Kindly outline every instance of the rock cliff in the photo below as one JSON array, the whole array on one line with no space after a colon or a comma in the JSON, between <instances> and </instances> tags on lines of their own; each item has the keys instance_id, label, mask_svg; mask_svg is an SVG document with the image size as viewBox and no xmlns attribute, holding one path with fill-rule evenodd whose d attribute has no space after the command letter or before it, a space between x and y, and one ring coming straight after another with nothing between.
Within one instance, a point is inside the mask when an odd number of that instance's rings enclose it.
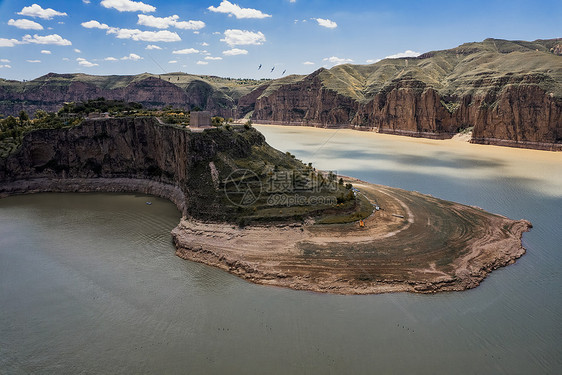
<instances>
[{"instance_id":1,"label":"rock cliff","mask_svg":"<svg viewBox=\"0 0 562 375\"><path fill-rule=\"evenodd\" d=\"M473 127L473 142L558 150L562 150L562 59L558 54L560 39L530 42L514 42L492 39L479 43L469 43L450 50L430 52L415 58L387 59L368 66L340 65L329 70L322 68L291 83L249 94L238 101L246 103L241 109L252 109L254 121L278 124L299 124L317 126L346 126L389 133L437 138L446 138L465 128ZM256 96L253 106L246 102Z\"/></svg>"},{"instance_id":2,"label":"rock cliff","mask_svg":"<svg viewBox=\"0 0 562 375\"><path fill-rule=\"evenodd\" d=\"M219 218L228 213L220 194L216 194L210 166L212 161L222 180L235 168L237 159L251 156L254 148L266 145L263 135L252 129L236 132L223 129L211 129L201 133L193 133L183 128L159 124L155 118L121 118L115 119L85 120L81 125L66 129L48 129L31 132L24 138L22 146L14 153L0 160L0 194L41 190L44 185L44 191L85 191L98 189L113 191L145 191L172 199L184 213L194 217L210 219ZM182 194L184 203L177 197L178 191ZM100 184L94 181L105 181Z\"/></svg>"}]
</instances>

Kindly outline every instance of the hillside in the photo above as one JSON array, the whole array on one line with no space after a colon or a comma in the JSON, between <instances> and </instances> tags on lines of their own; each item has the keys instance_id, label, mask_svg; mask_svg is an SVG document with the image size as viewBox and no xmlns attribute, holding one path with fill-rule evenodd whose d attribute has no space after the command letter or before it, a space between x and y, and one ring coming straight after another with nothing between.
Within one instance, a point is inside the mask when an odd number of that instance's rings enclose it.
<instances>
[{"instance_id":1,"label":"hillside","mask_svg":"<svg viewBox=\"0 0 562 375\"><path fill-rule=\"evenodd\" d=\"M322 68L306 76L293 75L274 80L259 80L233 79L177 73L158 75L146 73L134 76L94 76L82 74L49 74L28 82L0 80L0 113L13 116L23 109L32 114L38 109L56 111L66 102L87 100L102 97L140 103L149 108L170 105L187 109L198 107L224 117L251 117L254 121L277 124L301 124L315 126L341 126L397 134L438 138L447 138L464 129L473 128L473 142L548 149L562 149L562 38L529 42L492 39L466 44L446 50L428 52L414 58L385 59L370 65L339 65L329 69Z\"/></svg>"},{"instance_id":2,"label":"hillside","mask_svg":"<svg viewBox=\"0 0 562 375\"><path fill-rule=\"evenodd\" d=\"M465 44L449 50L428 52L414 58L386 59L370 65L339 65L329 70L322 68L307 76L272 89L266 89L255 99L253 120L280 124L289 123L307 124L315 126L348 125L364 129L377 129L381 132L440 138L449 137L463 128L474 127L473 141L478 142L551 149L552 145L562 143L562 58L560 54L562 39L540 40L532 42L487 39L482 42ZM242 97L240 103L247 99Z\"/></svg>"},{"instance_id":3,"label":"hillside","mask_svg":"<svg viewBox=\"0 0 562 375\"><path fill-rule=\"evenodd\" d=\"M50 73L36 79L24 82L0 79L0 113L4 115L15 115L22 110L32 114L37 110L56 111L66 102L86 101L100 97L131 102L138 102L149 108L169 105L189 109L196 107L209 110L218 115L232 117L232 111L240 97L249 93L263 82L254 80L221 78L213 76L199 76L183 73L171 73L159 75L146 73L128 76L113 75L109 76L96 76L79 73L75 74L60 74Z\"/></svg>"}]
</instances>

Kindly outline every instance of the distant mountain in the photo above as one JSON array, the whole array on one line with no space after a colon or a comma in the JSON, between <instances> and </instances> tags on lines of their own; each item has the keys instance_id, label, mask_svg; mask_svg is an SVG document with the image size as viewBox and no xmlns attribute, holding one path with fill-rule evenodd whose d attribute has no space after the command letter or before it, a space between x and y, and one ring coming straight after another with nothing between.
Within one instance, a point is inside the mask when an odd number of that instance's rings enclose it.
<instances>
[{"instance_id":1,"label":"distant mountain","mask_svg":"<svg viewBox=\"0 0 562 375\"><path fill-rule=\"evenodd\" d=\"M77 102L101 97L140 103L147 107L162 107L168 105L189 109L196 107L209 110L215 114L229 117L233 116L237 101L242 96L249 93L265 81L223 78L211 76L199 76L182 73L171 73L159 75L146 73L132 76L97 76L82 74L60 74L50 73L36 79L24 82L0 79L0 113L6 115L14 115L25 109L31 116L37 110L57 111L66 102Z\"/></svg>"},{"instance_id":2,"label":"distant mountain","mask_svg":"<svg viewBox=\"0 0 562 375\"><path fill-rule=\"evenodd\" d=\"M322 68L307 76L294 75L271 81L241 80L176 73L157 75L147 73L134 76L93 76L82 74L49 74L28 82L0 80L0 114L17 114L22 108L31 113L38 109L57 110L65 102L92 99L99 97L139 102L148 107L176 106L188 109L198 107L224 117L251 117L254 121L282 124L300 124L325 127L346 126L389 133L439 138L446 138L463 129L473 127L473 142L562 150L562 38L529 42L487 39L482 42L468 43L452 49L425 53L415 58L385 59L370 65L339 65L329 70Z\"/></svg>"}]
</instances>

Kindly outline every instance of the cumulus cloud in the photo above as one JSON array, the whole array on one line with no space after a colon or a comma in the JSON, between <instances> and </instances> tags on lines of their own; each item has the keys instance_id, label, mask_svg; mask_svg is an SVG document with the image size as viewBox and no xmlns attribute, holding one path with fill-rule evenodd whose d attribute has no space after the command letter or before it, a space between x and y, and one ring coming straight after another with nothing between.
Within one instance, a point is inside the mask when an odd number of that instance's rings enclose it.
<instances>
[{"instance_id":1,"label":"cumulus cloud","mask_svg":"<svg viewBox=\"0 0 562 375\"><path fill-rule=\"evenodd\" d=\"M74 50L75 53L81 53L81 50L76 48Z\"/></svg>"},{"instance_id":2,"label":"cumulus cloud","mask_svg":"<svg viewBox=\"0 0 562 375\"><path fill-rule=\"evenodd\" d=\"M139 2L128 0L103 0L100 4L106 8L112 8L117 10L120 12L139 12L146 13L153 12L157 9L155 7L144 3L139 1Z\"/></svg>"},{"instance_id":3,"label":"cumulus cloud","mask_svg":"<svg viewBox=\"0 0 562 375\"><path fill-rule=\"evenodd\" d=\"M0 47L13 47L18 44L21 44L21 42L15 39L12 39L0 38Z\"/></svg>"},{"instance_id":4,"label":"cumulus cloud","mask_svg":"<svg viewBox=\"0 0 562 375\"><path fill-rule=\"evenodd\" d=\"M150 31L143 31L136 29L128 29L110 28L107 30L107 34L115 34L116 38L121 39L131 39L136 41L155 42L170 42L181 41L181 39L177 33L166 30L156 31L158 32Z\"/></svg>"},{"instance_id":5,"label":"cumulus cloud","mask_svg":"<svg viewBox=\"0 0 562 375\"><path fill-rule=\"evenodd\" d=\"M216 61L224 59L222 57L218 57L206 56L205 59L206 60Z\"/></svg>"},{"instance_id":6,"label":"cumulus cloud","mask_svg":"<svg viewBox=\"0 0 562 375\"><path fill-rule=\"evenodd\" d=\"M41 63L41 60L26 60L27 62L32 63Z\"/></svg>"},{"instance_id":7,"label":"cumulus cloud","mask_svg":"<svg viewBox=\"0 0 562 375\"><path fill-rule=\"evenodd\" d=\"M322 60L336 65L341 64L350 63L354 61L352 59L340 58L335 56L331 56L333 57L325 58Z\"/></svg>"},{"instance_id":8,"label":"cumulus cloud","mask_svg":"<svg viewBox=\"0 0 562 375\"><path fill-rule=\"evenodd\" d=\"M209 44L205 42L203 42L202 41L201 46L209 46Z\"/></svg>"},{"instance_id":9,"label":"cumulus cloud","mask_svg":"<svg viewBox=\"0 0 562 375\"><path fill-rule=\"evenodd\" d=\"M227 56L244 55L248 54L248 51L244 49L233 48L233 49L223 51L222 53Z\"/></svg>"},{"instance_id":10,"label":"cumulus cloud","mask_svg":"<svg viewBox=\"0 0 562 375\"><path fill-rule=\"evenodd\" d=\"M51 54L51 51L49 50L41 50L40 53L43 54Z\"/></svg>"},{"instance_id":11,"label":"cumulus cloud","mask_svg":"<svg viewBox=\"0 0 562 375\"><path fill-rule=\"evenodd\" d=\"M137 29L123 29L116 27L111 27L106 24L93 20L81 23L81 25L86 28L93 28L105 30L107 34L113 34L120 39L131 39L136 41L157 42L170 42L181 41L181 39L177 33L166 30L154 31L144 31Z\"/></svg>"},{"instance_id":12,"label":"cumulus cloud","mask_svg":"<svg viewBox=\"0 0 562 375\"><path fill-rule=\"evenodd\" d=\"M91 1L89 0L83 0L81 1L85 4L90 4Z\"/></svg>"},{"instance_id":13,"label":"cumulus cloud","mask_svg":"<svg viewBox=\"0 0 562 375\"><path fill-rule=\"evenodd\" d=\"M385 57L386 60L386 58L391 59L397 58L412 57L416 57L420 55L421 55L421 53L410 50L406 50L406 51L391 55Z\"/></svg>"},{"instance_id":14,"label":"cumulus cloud","mask_svg":"<svg viewBox=\"0 0 562 375\"><path fill-rule=\"evenodd\" d=\"M202 60L196 62L197 65L206 65L209 63L205 61L200 61Z\"/></svg>"},{"instance_id":15,"label":"cumulus cloud","mask_svg":"<svg viewBox=\"0 0 562 375\"><path fill-rule=\"evenodd\" d=\"M17 14L31 17L35 17L44 19L49 20L56 16L67 16L67 13L63 12L60 12L50 8L44 9L38 4L33 4L33 5L25 7L19 12Z\"/></svg>"},{"instance_id":16,"label":"cumulus cloud","mask_svg":"<svg viewBox=\"0 0 562 375\"><path fill-rule=\"evenodd\" d=\"M200 51L196 49L192 48L186 48L188 49L176 50L171 53L176 54L190 54L199 53Z\"/></svg>"},{"instance_id":17,"label":"cumulus cloud","mask_svg":"<svg viewBox=\"0 0 562 375\"><path fill-rule=\"evenodd\" d=\"M111 57L107 57L103 59L106 61L118 61L118 59L114 57L109 56Z\"/></svg>"},{"instance_id":18,"label":"cumulus cloud","mask_svg":"<svg viewBox=\"0 0 562 375\"><path fill-rule=\"evenodd\" d=\"M302 63L305 65L314 65L315 63L310 61L306 61Z\"/></svg>"},{"instance_id":19,"label":"cumulus cloud","mask_svg":"<svg viewBox=\"0 0 562 375\"><path fill-rule=\"evenodd\" d=\"M131 53L127 56L125 56L120 59L123 60L130 60L137 61L143 59L142 57L136 54L132 53Z\"/></svg>"},{"instance_id":20,"label":"cumulus cloud","mask_svg":"<svg viewBox=\"0 0 562 375\"><path fill-rule=\"evenodd\" d=\"M109 29L109 26L105 24L99 22L95 20L91 20L86 22L81 23L81 27L82 26L85 28L107 29Z\"/></svg>"},{"instance_id":21,"label":"cumulus cloud","mask_svg":"<svg viewBox=\"0 0 562 375\"><path fill-rule=\"evenodd\" d=\"M145 49L150 50L161 50L162 48L157 45L147 45Z\"/></svg>"},{"instance_id":22,"label":"cumulus cloud","mask_svg":"<svg viewBox=\"0 0 562 375\"><path fill-rule=\"evenodd\" d=\"M224 32L224 38L219 40L226 43L230 46L241 45L259 45L263 44L266 40L265 35L261 32L253 32L245 30L229 29Z\"/></svg>"},{"instance_id":23,"label":"cumulus cloud","mask_svg":"<svg viewBox=\"0 0 562 375\"><path fill-rule=\"evenodd\" d=\"M53 34L44 36L40 36L36 34L32 36L30 35L25 35L22 39L22 43L46 44L63 45L73 45L70 41L63 38L57 34Z\"/></svg>"},{"instance_id":24,"label":"cumulus cloud","mask_svg":"<svg viewBox=\"0 0 562 375\"><path fill-rule=\"evenodd\" d=\"M175 64L179 61L175 60L171 60L167 62L170 64Z\"/></svg>"},{"instance_id":25,"label":"cumulus cloud","mask_svg":"<svg viewBox=\"0 0 562 375\"><path fill-rule=\"evenodd\" d=\"M179 29L192 30L197 30L201 29L205 27L205 23L202 21L195 21L191 20L187 21L179 21L179 15L174 15L167 17L155 17L155 16L139 14L137 24L162 29L166 29L171 26Z\"/></svg>"},{"instance_id":26,"label":"cumulus cloud","mask_svg":"<svg viewBox=\"0 0 562 375\"><path fill-rule=\"evenodd\" d=\"M36 22L30 20L24 19L19 19L17 20L11 19L8 21L8 25L16 27L20 29L40 30L44 29L42 25Z\"/></svg>"},{"instance_id":27,"label":"cumulus cloud","mask_svg":"<svg viewBox=\"0 0 562 375\"><path fill-rule=\"evenodd\" d=\"M12 62L8 59L0 59L0 62L3 63L9 63Z\"/></svg>"},{"instance_id":28,"label":"cumulus cloud","mask_svg":"<svg viewBox=\"0 0 562 375\"><path fill-rule=\"evenodd\" d=\"M83 58L77 58L76 60L79 64L80 65L86 67L91 67L98 66L98 64L94 63L91 62Z\"/></svg>"},{"instance_id":29,"label":"cumulus cloud","mask_svg":"<svg viewBox=\"0 0 562 375\"><path fill-rule=\"evenodd\" d=\"M8 64L0 64L0 68L10 68L12 67Z\"/></svg>"},{"instance_id":30,"label":"cumulus cloud","mask_svg":"<svg viewBox=\"0 0 562 375\"><path fill-rule=\"evenodd\" d=\"M337 23L328 19L316 18L314 18L320 26L328 28L337 28Z\"/></svg>"},{"instance_id":31,"label":"cumulus cloud","mask_svg":"<svg viewBox=\"0 0 562 375\"><path fill-rule=\"evenodd\" d=\"M259 10L250 8L242 8L238 5L230 2L226 0L223 0L218 7L211 6L207 9L213 12L229 14L229 16L234 16L238 19L251 18L255 18L259 19L271 17L273 16L264 13Z\"/></svg>"}]
</instances>

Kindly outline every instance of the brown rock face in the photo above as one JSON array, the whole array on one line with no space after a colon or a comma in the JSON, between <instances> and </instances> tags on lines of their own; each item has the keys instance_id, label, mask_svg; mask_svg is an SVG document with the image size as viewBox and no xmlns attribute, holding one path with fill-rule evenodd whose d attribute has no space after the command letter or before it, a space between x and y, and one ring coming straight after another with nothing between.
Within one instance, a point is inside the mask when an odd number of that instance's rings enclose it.
<instances>
[{"instance_id":1,"label":"brown rock face","mask_svg":"<svg viewBox=\"0 0 562 375\"><path fill-rule=\"evenodd\" d=\"M270 121L274 123L286 123L318 125L322 126L344 124L349 124L358 108L358 103L350 98L327 89L323 85L318 75L323 70L321 69L297 83L284 85L271 95L259 97L255 102L255 106L253 118L258 121ZM244 102L248 100L247 95L239 100Z\"/></svg>"},{"instance_id":2,"label":"brown rock face","mask_svg":"<svg viewBox=\"0 0 562 375\"><path fill-rule=\"evenodd\" d=\"M433 88L419 81L409 80L398 81L395 86L380 92L368 101L358 101L328 89L321 83L317 72L299 82L283 86L271 94L256 99L253 117L255 121L276 124L310 125L323 127L336 126L350 126L361 129L397 134L435 138L449 138L460 129L474 127L472 142L554 150L562 150L562 100L545 91L532 82L540 78L532 75L524 76L514 84L510 81L490 84L482 81L482 86L491 85L488 90L474 95L470 94L460 97L451 96L444 98ZM247 96L240 99L247 102Z\"/></svg>"},{"instance_id":3,"label":"brown rock face","mask_svg":"<svg viewBox=\"0 0 562 375\"><path fill-rule=\"evenodd\" d=\"M253 145L264 145L265 139L258 131L248 131L244 137L238 137L229 132L212 129L203 133L192 133L184 129L159 124L155 118L118 118L114 119L86 120L81 125L67 129L45 129L32 132L25 136L21 149L5 158L0 160L0 196L4 185L39 179L47 181L65 181L79 179L110 180L147 180L177 188L186 194L183 200L187 205L187 213L201 214L202 210L210 210L217 195L210 193L208 186L212 186L209 162L224 154L240 157L249 157Z\"/></svg>"}]
</instances>

